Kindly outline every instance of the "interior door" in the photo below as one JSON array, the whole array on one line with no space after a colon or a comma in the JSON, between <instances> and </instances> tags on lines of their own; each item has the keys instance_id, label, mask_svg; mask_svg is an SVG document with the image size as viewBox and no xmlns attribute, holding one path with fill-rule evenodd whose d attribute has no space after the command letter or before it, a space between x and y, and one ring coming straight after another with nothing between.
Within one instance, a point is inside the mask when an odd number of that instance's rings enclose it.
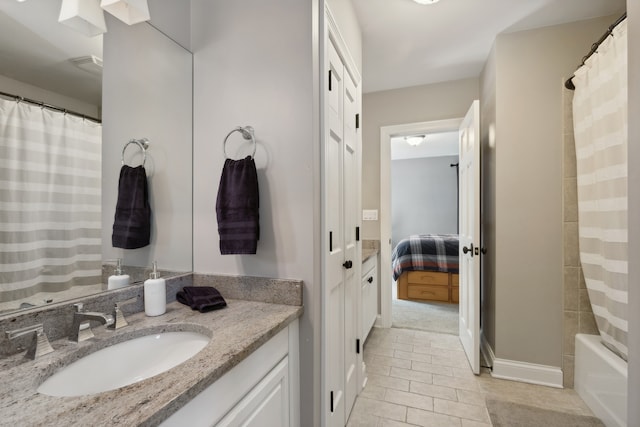
<instances>
[{"instance_id":1,"label":"interior door","mask_svg":"<svg viewBox=\"0 0 640 427\"><path fill-rule=\"evenodd\" d=\"M479 259L481 252L479 248L480 240L480 143L479 120L479 100L474 100L459 129L460 199L459 232L460 241L459 328L459 335L473 372L479 375L480 367L480 264Z\"/></svg>"},{"instance_id":2,"label":"interior door","mask_svg":"<svg viewBox=\"0 0 640 427\"><path fill-rule=\"evenodd\" d=\"M327 132L325 132L325 162L324 166L325 196L324 210L326 225L325 247L328 251L325 260L324 322L325 358L324 366L325 370L325 407L322 411L325 415L325 426L342 427L346 424L345 401L345 277L343 264L345 260L345 245L343 215L344 208L343 185L344 144L343 123L343 102L344 90L343 65L337 52L331 43L327 43L327 50L329 73L329 81L325 95Z\"/></svg>"},{"instance_id":3,"label":"interior door","mask_svg":"<svg viewBox=\"0 0 640 427\"><path fill-rule=\"evenodd\" d=\"M344 216L345 238L344 248L345 288L345 409L347 418L351 411L358 392L358 383L356 342L359 335L358 321L360 310L360 281L358 264L360 259L358 255L358 244L356 238L356 226L358 222L358 200L359 196L357 176L358 170L356 118L357 108L357 98L356 87L349 75L345 72L344 79L344 114L343 118L344 126L344 165L343 170Z\"/></svg>"}]
</instances>

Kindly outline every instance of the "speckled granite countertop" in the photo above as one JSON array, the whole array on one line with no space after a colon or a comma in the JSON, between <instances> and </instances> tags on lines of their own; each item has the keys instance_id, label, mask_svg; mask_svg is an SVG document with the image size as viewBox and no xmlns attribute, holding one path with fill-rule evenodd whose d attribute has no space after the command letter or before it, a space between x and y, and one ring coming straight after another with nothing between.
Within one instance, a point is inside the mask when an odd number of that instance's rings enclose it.
<instances>
[{"instance_id":1,"label":"speckled granite countertop","mask_svg":"<svg viewBox=\"0 0 640 427\"><path fill-rule=\"evenodd\" d=\"M62 339L52 342L55 351L34 361L25 361L21 354L0 360L0 425L23 426L47 425L51 426L156 425L178 409L301 315L303 307L232 299L227 299L228 306L224 309L202 314L176 302L167 305L167 313L157 317L146 317L143 312L127 316L129 326L117 331L108 330L102 326L94 327L95 338L78 344ZM36 388L60 367L96 350L135 337L165 331L177 331L182 330L201 332L211 336L211 342L192 358L168 371L140 382L112 391L78 397L52 397L37 393Z\"/></svg>"},{"instance_id":2,"label":"speckled granite countertop","mask_svg":"<svg viewBox=\"0 0 640 427\"><path fill-rule=\"evenodd\" d=\"M374 255L376 255L379 251L379 249L375 248L363 248L362 251L362 261L363 263L369 258Z\"/></svg>"}]
</instances>

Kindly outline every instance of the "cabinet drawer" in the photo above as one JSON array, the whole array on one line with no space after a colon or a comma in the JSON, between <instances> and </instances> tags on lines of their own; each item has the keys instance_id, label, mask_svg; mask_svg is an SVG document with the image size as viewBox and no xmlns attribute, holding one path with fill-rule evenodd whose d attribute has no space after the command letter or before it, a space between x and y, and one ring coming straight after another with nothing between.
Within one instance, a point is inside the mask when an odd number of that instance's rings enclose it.
<instances>
[{"instance_id":1,"label":"cabinet drawer","mask_svg":"<svg viewBox=\"0 0 640 427\"><path fill-rule=\"evenodd\" d=\"M449 290L448 286L428 285L411 285L411 283L408 287L408 297L411 299L433 300L440 301L449 301Z\"/></svg>"},{"instance_id":2,"label":"cabinet drawer","mask_svg":"<svg viewBox=\"0 0 640 427\"><path fill-rule=\"evenodd\" d=\"M451 274L452 284L454 286L458 286L459 282L459 274L455 273L453 273Z\"/></svg>"},{"instance_id":3,"label":"cabinet drawer","mask_svg":"<svg viewBox=\"0 0 640 427\"><path fill-rule=\"evenodd\" d=\"M408 274L408 280L409 284L441 285L448 286L449 282L448 273L437 272L423 271L409 271Z\"/></svg>"}]
</instances>

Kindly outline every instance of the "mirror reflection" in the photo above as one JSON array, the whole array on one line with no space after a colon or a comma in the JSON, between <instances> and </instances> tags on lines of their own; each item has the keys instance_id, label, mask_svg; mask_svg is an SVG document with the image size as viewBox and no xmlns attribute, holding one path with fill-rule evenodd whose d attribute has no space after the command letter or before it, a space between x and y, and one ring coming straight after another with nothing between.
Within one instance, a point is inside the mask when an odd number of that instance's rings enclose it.
<instances>
[{"instance_id":1,"label":"mirror reflection","mask_svg":"<svg viewBox=\"0 0 640 427\"><path fill-rule=\"evenodd\" d=\"M191 53L166 36L176 29L163 28L161 33L148 22L129 26L106 14L107 32L104 36L88 37L58 23L61 0L30 0L26 2L3 2L0 8L0 129L0 315L129 285L146 279L153 262L157 260L161 275L192 271L191 215ZM112 237L117 200L123 191L118 186L123 159L133 170L141 168L143 152L129 147L123 155L123 147L132 140L149 140L143 174L147 181L147 201L150 212L148 244L131 249L113 246ZM151 17L171 15L171 8L182 8L181 4L159 0L150 2ZM83 57L83 68L72 60ZM118 258L122 262L121 270L115 269Z\"/></svg>"}]
</instances>

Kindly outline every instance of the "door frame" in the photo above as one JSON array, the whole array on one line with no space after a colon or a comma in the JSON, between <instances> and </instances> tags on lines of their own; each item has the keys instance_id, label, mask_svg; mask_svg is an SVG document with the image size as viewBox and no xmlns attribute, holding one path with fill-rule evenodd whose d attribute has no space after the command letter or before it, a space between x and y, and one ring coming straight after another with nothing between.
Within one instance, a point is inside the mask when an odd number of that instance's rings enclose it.
<instances>
[{"instance_id":1,"label":"door frame","mask_svg":"<svg viewBox=\"0 0 640 427\"><path fill-rule=\"evenodd\" d=\"M380 260L379 272L380 294L380 314L376 323L379 327L390 328L392 321L392 295L391 240L391 151L390 143L392 137L400 137L418 133L432 133L452 131L458 131L463 119L463 117L450 119L410 123L380 127Z\"/></svg>"}]
</instances>

